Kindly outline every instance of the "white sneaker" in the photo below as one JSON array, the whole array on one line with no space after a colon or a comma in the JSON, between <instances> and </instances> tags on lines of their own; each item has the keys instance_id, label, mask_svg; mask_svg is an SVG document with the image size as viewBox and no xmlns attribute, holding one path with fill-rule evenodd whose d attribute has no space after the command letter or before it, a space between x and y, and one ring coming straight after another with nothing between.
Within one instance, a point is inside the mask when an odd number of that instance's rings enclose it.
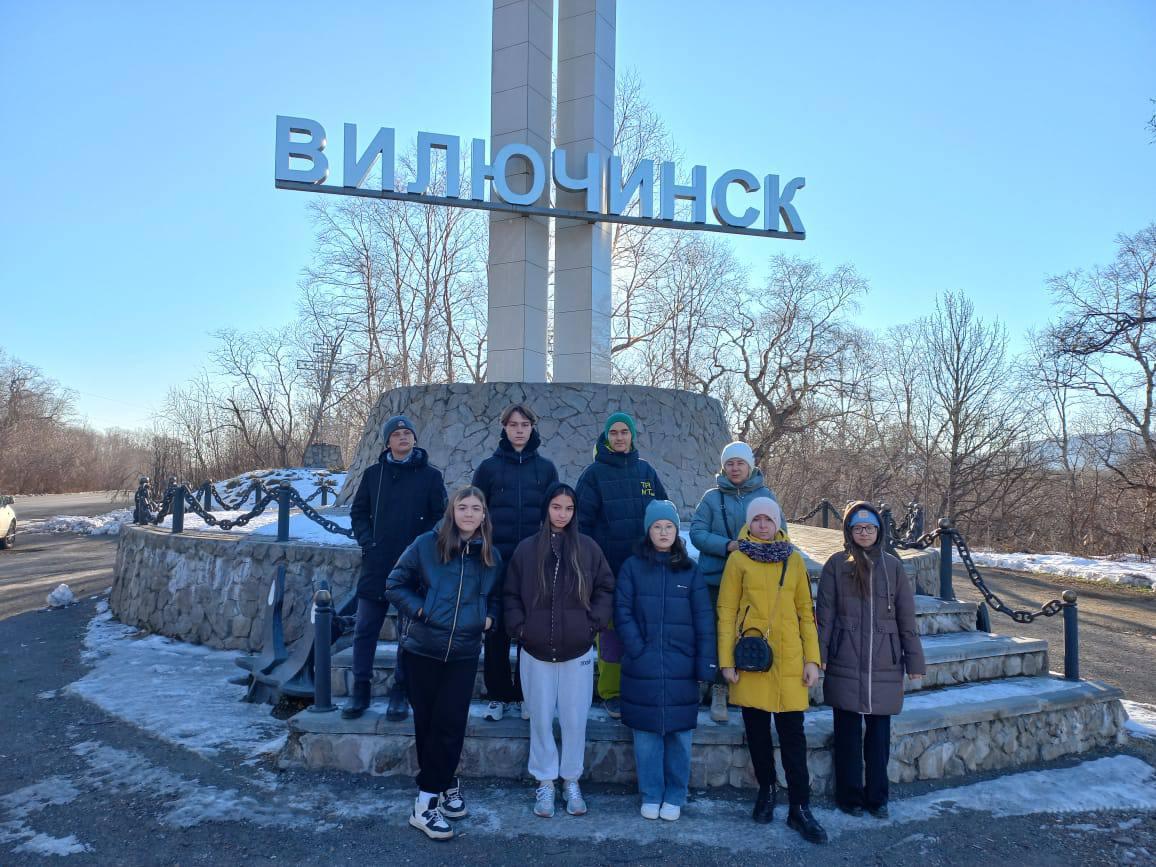
<instances>
[{"instance_id":1,"label":"white sneaker","mask_svg":"<svg viewBox=\"0 0 1156 867\"><path fill-rule=\"evenodd\" d=\"M495 721L499 721L503 719L505 708L503 702L491 701L488 705L486 710L483 715L484 719Z\"/></svg>"},{"instance_id":2,"label":"white sneaker","mask_svg":"<svg viewBox=\"0 0 1156 867\"><path fill-rule=\"evenodd\" d=\"M668 821L675 821L680 818L681 810L679 806L663 803L661 806L658 814L661 819Z\"/></svg>"},{"instance_id":3,"label":"white sneaker","mask_svg":"<svg viewBox=\"0 0 1156 867\"><path fill-rule=\"evenodd\" d=\"M465 817L468 812L460 787L460 781L455 779L454 785L439 795L438 803L440 812L446 819L457 819Z\"/></svg>"},{"instance_id":4,"label":"white sneaker","mask_svg":"<svg viewBox=\"0 0 1156 867\"><path fill-rule=\"evenodd\" d=\"M536 790L536 798L533 813L541 818L550 818L554 816L555 810L555 786L553 781L540 782Z\"/></svg>"},{"instance_id":5,"label":"white sneaker","mask_svg":"<svg viewBox=\"0 0 1156 867\"><path fill-rule=\"evenodd\" d=\"M420 797L415 802L409 821L410 825L420 830L432 839L437 840L449 839L453 837L453 829L442 815L438 806L438 801L436 797L432 798L425 804Z\"/></svg>"},{"instance_id":6,"label":"white sneaker","mask_svg":"<svg viewBox=\"0 0 1156 867\"><path fill-rule=\"evenodd\" d=\"M580 816L587 814L587 806L582 794L578 781L574 780L564 780L563 785L563 792L567 813L573 816Z\"/></svg>"},{"instance_id":7,"label":"white sneaker","mask_svg":"<svg viewBox=\"0 0 1156 867\"><path fill-rule=\"evenodd\" d=\"M520 703L520 714L522 719L528 721L530 718L530 710L527 702L524 701Z\"/></svg>"},{"instance_id":8,"label":"white sneaker","mask_svg":"<svg viewBox=\"0 0 1156 867\"><path fill-rule=\"evenodd\" d=\"M654 820L658 818L660 814L660 805L652 803L643 803L640 811L642 818L650 820Z\"/></svg>"}]
</instances>

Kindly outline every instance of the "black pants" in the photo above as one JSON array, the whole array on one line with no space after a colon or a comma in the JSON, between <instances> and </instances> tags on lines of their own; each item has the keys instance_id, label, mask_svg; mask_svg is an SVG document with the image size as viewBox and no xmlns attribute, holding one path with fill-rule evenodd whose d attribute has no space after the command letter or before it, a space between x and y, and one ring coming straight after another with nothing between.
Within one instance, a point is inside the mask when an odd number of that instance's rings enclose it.
<instances>
[{"instance_id":1,"label":"black pants","mask_svg":"<svg viewBox=\"0 0 1156 867\"><path fill-rule=\"evenodd\" d=\"M372 678L375 653L379 636L389 609L389 601L377 601L359 597L354 632L352 673L354 682L370 682ZM406 674L400 652L397 657L393 690L398 690L404 695L406 691ZM399 637L404 627L404 621L399 617L398 629Z\"/></svg>"},{"instance_id":2,"label":"black pants","mask_svg":"<svg viewBox=\"0 0 1156 867\"><path fill-rule=\"evenodd\" d=\"M771 729L772 715L778 735L781 761L786 775L790 805L808 805L810 791L806 741L804 731L804 715L802 711L771 713L760 709L743 707L742 714L753 770L760 787L769 787L777 785Z\"/></svg>"},{"instance_id":3,"label":"black pants","mask_svg":"<svg viewBox=\"0 0 1156 867\"><path fill-rule=\"evenodd\" d=\"M510 664L509 655L511 640L503 625L499 623L485 636L484 643L483 672L486 691L490 700L508 703L523 701L520 677L515 677Z\"/></svg>"},{"instance_id":4,"label":"black pants","mask_svg":"<svg viewBox=\"0 0 1156 867\"><path fill-rule=\"evenodd\" d=\"M408 676L409 698L412 706L416 749L419 767L416 782L421 791L438 794L453 785L462 750L478 663L477 657L446 662L402 651Z\"/></svg>"},{"instance_id":5,"label":"black pants","mask_svg":"<svg viewBox=\"0 0 1156 867\"><path fill-rule=\"evenodd\" d=\"M887 803L889 794L887 770L890 748L890 715L867 715L833 708L835 795L837 803L874 808Z\"/></svg>"}]
</instances>

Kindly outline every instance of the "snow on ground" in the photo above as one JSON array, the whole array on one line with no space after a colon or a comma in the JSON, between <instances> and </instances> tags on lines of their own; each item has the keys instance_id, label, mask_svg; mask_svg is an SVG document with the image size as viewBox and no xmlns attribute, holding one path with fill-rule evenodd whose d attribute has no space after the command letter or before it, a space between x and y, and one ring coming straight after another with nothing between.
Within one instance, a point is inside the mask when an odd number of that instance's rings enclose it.
<instances>
[{"instance_id":1,"label":"snow on ground","mask_svg":"<svg viewBox=\"0 0 1156 867\"><path fill-rule=\"evenodd\" d=\"M23 533L72 533L84 535L118 535L122 527L132 522L132 509L119 509L97 516L74 516L62 515L40 520L34 520L21 523L20 528Z\"/></svg>"},{"instance_id":2,"label":"snow on ground","mask_svg":"<svg viewBox=\"0 0 1156 867\"><path fill-rule=\"evenodd\" d=\"M267 487L274 487L285 482L289 482L305 500L314 495L323 479L332 480L334 494L340 491L346 479L346 473L336 473L317 468L272 468L251 471L214 484L217 494L224 500L234 505L242 505L233 501L255 480L259 480ZM251 494L245 502L251 507L255 501ZM320 506L320 496L310 504Z\"/></svg>"},{"instance_id":3,"label":"snow on ground","mask_svg":"<svg viewBox=\"0 0 1156 867\"><path fill-rule=\"evenodd\" d=\"M298 776L289 784L258 768L239 769L236 788L215 787L175 772L137 753L89 740L72 745L72 753L84 762L84 769L73 776L50 778L0 797L0 842L16 842L39 854L92 851L101 842L51 837L32 828L36 813L48 806L113 793L149 795L157 804L159 822L178 829L212 822L245 821L264 827L324 831L348 821L371 819L404 824L410 807L409 795L333 787ZM278 749L285 726L268 716L268 706L239 703L241 688L226 682L236 671L232 654L155 637L136 638L134 630L111 620L104 602L89 627L82 656L94 668L67 689L156 737L209 757L224 749L250 754ZM753 853L774 849L813 850L782 823L752 828L747 800L696 793L677 824L645 821L638 816L636 795L590 794L598 822L561 816L551 821L527 821L531 791L515 783L480 785L465 781L471 814L458 827L510 839L522 835L592 841L683 842ZM1156 811L1156 770L1137 757L1117 755L1062 768L1018 773L893 800L888 825L930 824L944 815L972 811L1003 817L1107 810ZM833 838L868 831L881 823L872 817L855 818L818 806L814 812ZM741 834L719 834L720 821L746 830Z\"/></svg>"},{"instance_id":4,"label":"snow on ground","mask_svg":"<svg viewBox=\"0 0 1156 867\"><path fill-rule=\"evenodd\" d=\"M1129 717L1125 724L1125 729L1130 736L1135 738L1156 740L1156 706L1130 701L1123 699L1122 703Z\"/></svg>"},{"instance_id":5,"label":"snow on ground","mask_svg":"<svg viewBox=\"0 0 1156 867\"><path fill-rule=\"evenodd\" d=\"M135 639L136 631L113 620L104 601L98 607L105 609L90 622L81 659L94 665L90 672L67 688L68 692L94 703L111 715L122 719L157 737L209 757L226 748L251 755L271 750L270 741L284 735L284 724L270 716L268 706L240 702L245 688L227 683L228 679L242 672L233 661L238 654L180 642L156 635Z\"/></svg>"},{"instance_id":6,"label":"snow on ground","mask_svg":"<svg viewBox=\"0 0 1156 867\"><path fill-rule=\"evenodd\" d=\"M971 551L974 560L977 565L1010 570L1067 576L1102 582L1131 585L1156 590L1156 561L1145 561L1134 555L1123 555L1111 558L1103 557L1082 557L1061 553L1034 554L1024 553L1014 553L1008 554L982 550Z\"/></svg>"}]
</instances>

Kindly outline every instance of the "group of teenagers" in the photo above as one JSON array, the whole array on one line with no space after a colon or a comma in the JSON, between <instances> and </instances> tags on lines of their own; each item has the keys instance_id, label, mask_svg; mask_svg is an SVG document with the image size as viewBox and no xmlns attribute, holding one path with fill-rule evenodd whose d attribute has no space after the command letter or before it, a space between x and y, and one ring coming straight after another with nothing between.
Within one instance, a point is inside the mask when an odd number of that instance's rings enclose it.
<instances>
[{"instance_id":1,"label":"group of teenagers","mask_svg":"<svg viewBox=\"0 0 1156 867\"><path fill-rule=\"evenodd\" d=\"M825 563L814 602L807 568L748 445L736 441L723 448L716 483L699 502L688 533L699 559L692 559L680 535L680 515L651 464L639 457L636 421L624 411L611 414L596 442L593 459L573 486L559 481L556 466L541 454L536 415L521 403L502 412L498 448L476 468L472 483L447 497L442 475L417 443L417 428L407 416L393 416L382 427L386 448L361 478L351 509L352 528L363 552L353 650L353 683L342 716L356 719L369 708L376 644L391 604L398 614L398 654L386 717L403 721L412 706L419 788L408 823L435 840L449 839L467 807L457 775L481 650L490 721L519 709L531 728L528 772L537 782L533 813L546 819L555 815L559 778L566 812L577 817L588 811L581 789L588 717L596 688L608 714L632 729L642 818L677 821L688 797L692 737L707 695L714 722L727 722L729 704L740 708L757 789L753 821L772 823L779 795L771 725L776 727L788 798L787 825L813 843L828 839L811 810L804 714L822 669L824 701L834 709L835 802L843 812L887 817L890 717L901 710L905 677L922 678L926 668L916 626L912 586L899 561L880 544L881 517L869 502L850 503L843 515L845 546ZM552 727L559 719L560 750Z\"/></svg>"}]
</instances>

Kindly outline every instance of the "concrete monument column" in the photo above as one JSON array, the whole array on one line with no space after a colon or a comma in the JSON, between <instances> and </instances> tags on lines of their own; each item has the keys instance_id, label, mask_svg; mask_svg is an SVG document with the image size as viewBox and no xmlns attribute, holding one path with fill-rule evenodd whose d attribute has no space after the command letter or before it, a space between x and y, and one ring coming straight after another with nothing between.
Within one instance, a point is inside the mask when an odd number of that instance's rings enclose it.
<instances>
[{"instance_id":1,"label":"concrete monument column","mask_svg":"<svg viewBox=\"0 0 1156 867\"><path fill-rule=\"evenodd\" d=\"M489 294L488 311L488 381L541 382L546 380L547 328L548 218L519 216L491 211L487 270ZM543 155L550 154L553 18L553 0L494 0L492 29L490 158L505 145L515 142L530 145ZM514 192L525 192L531 186L524 161L515 159L509 162L506 175ZM548 183L538 204L548 207L550 187Z\"/></svg>"},{"instance_id":2,"label":"concrete monument column","mask_svg":"<svg viewBox=\"0 0 1156 867\"><path fill-rule=\"evenodd\" d=\"M556 146L567 151L567 173L576 179L586 175L585 154L599 154L604 167L611 152L614 124L616 0L559 0ZM610 382L611 292L611 224L557 219L555 229L555 266L553 380L557 382ZM585 211L585 193L556 190L558 207Z\"/></svg>"}]
</instances>

